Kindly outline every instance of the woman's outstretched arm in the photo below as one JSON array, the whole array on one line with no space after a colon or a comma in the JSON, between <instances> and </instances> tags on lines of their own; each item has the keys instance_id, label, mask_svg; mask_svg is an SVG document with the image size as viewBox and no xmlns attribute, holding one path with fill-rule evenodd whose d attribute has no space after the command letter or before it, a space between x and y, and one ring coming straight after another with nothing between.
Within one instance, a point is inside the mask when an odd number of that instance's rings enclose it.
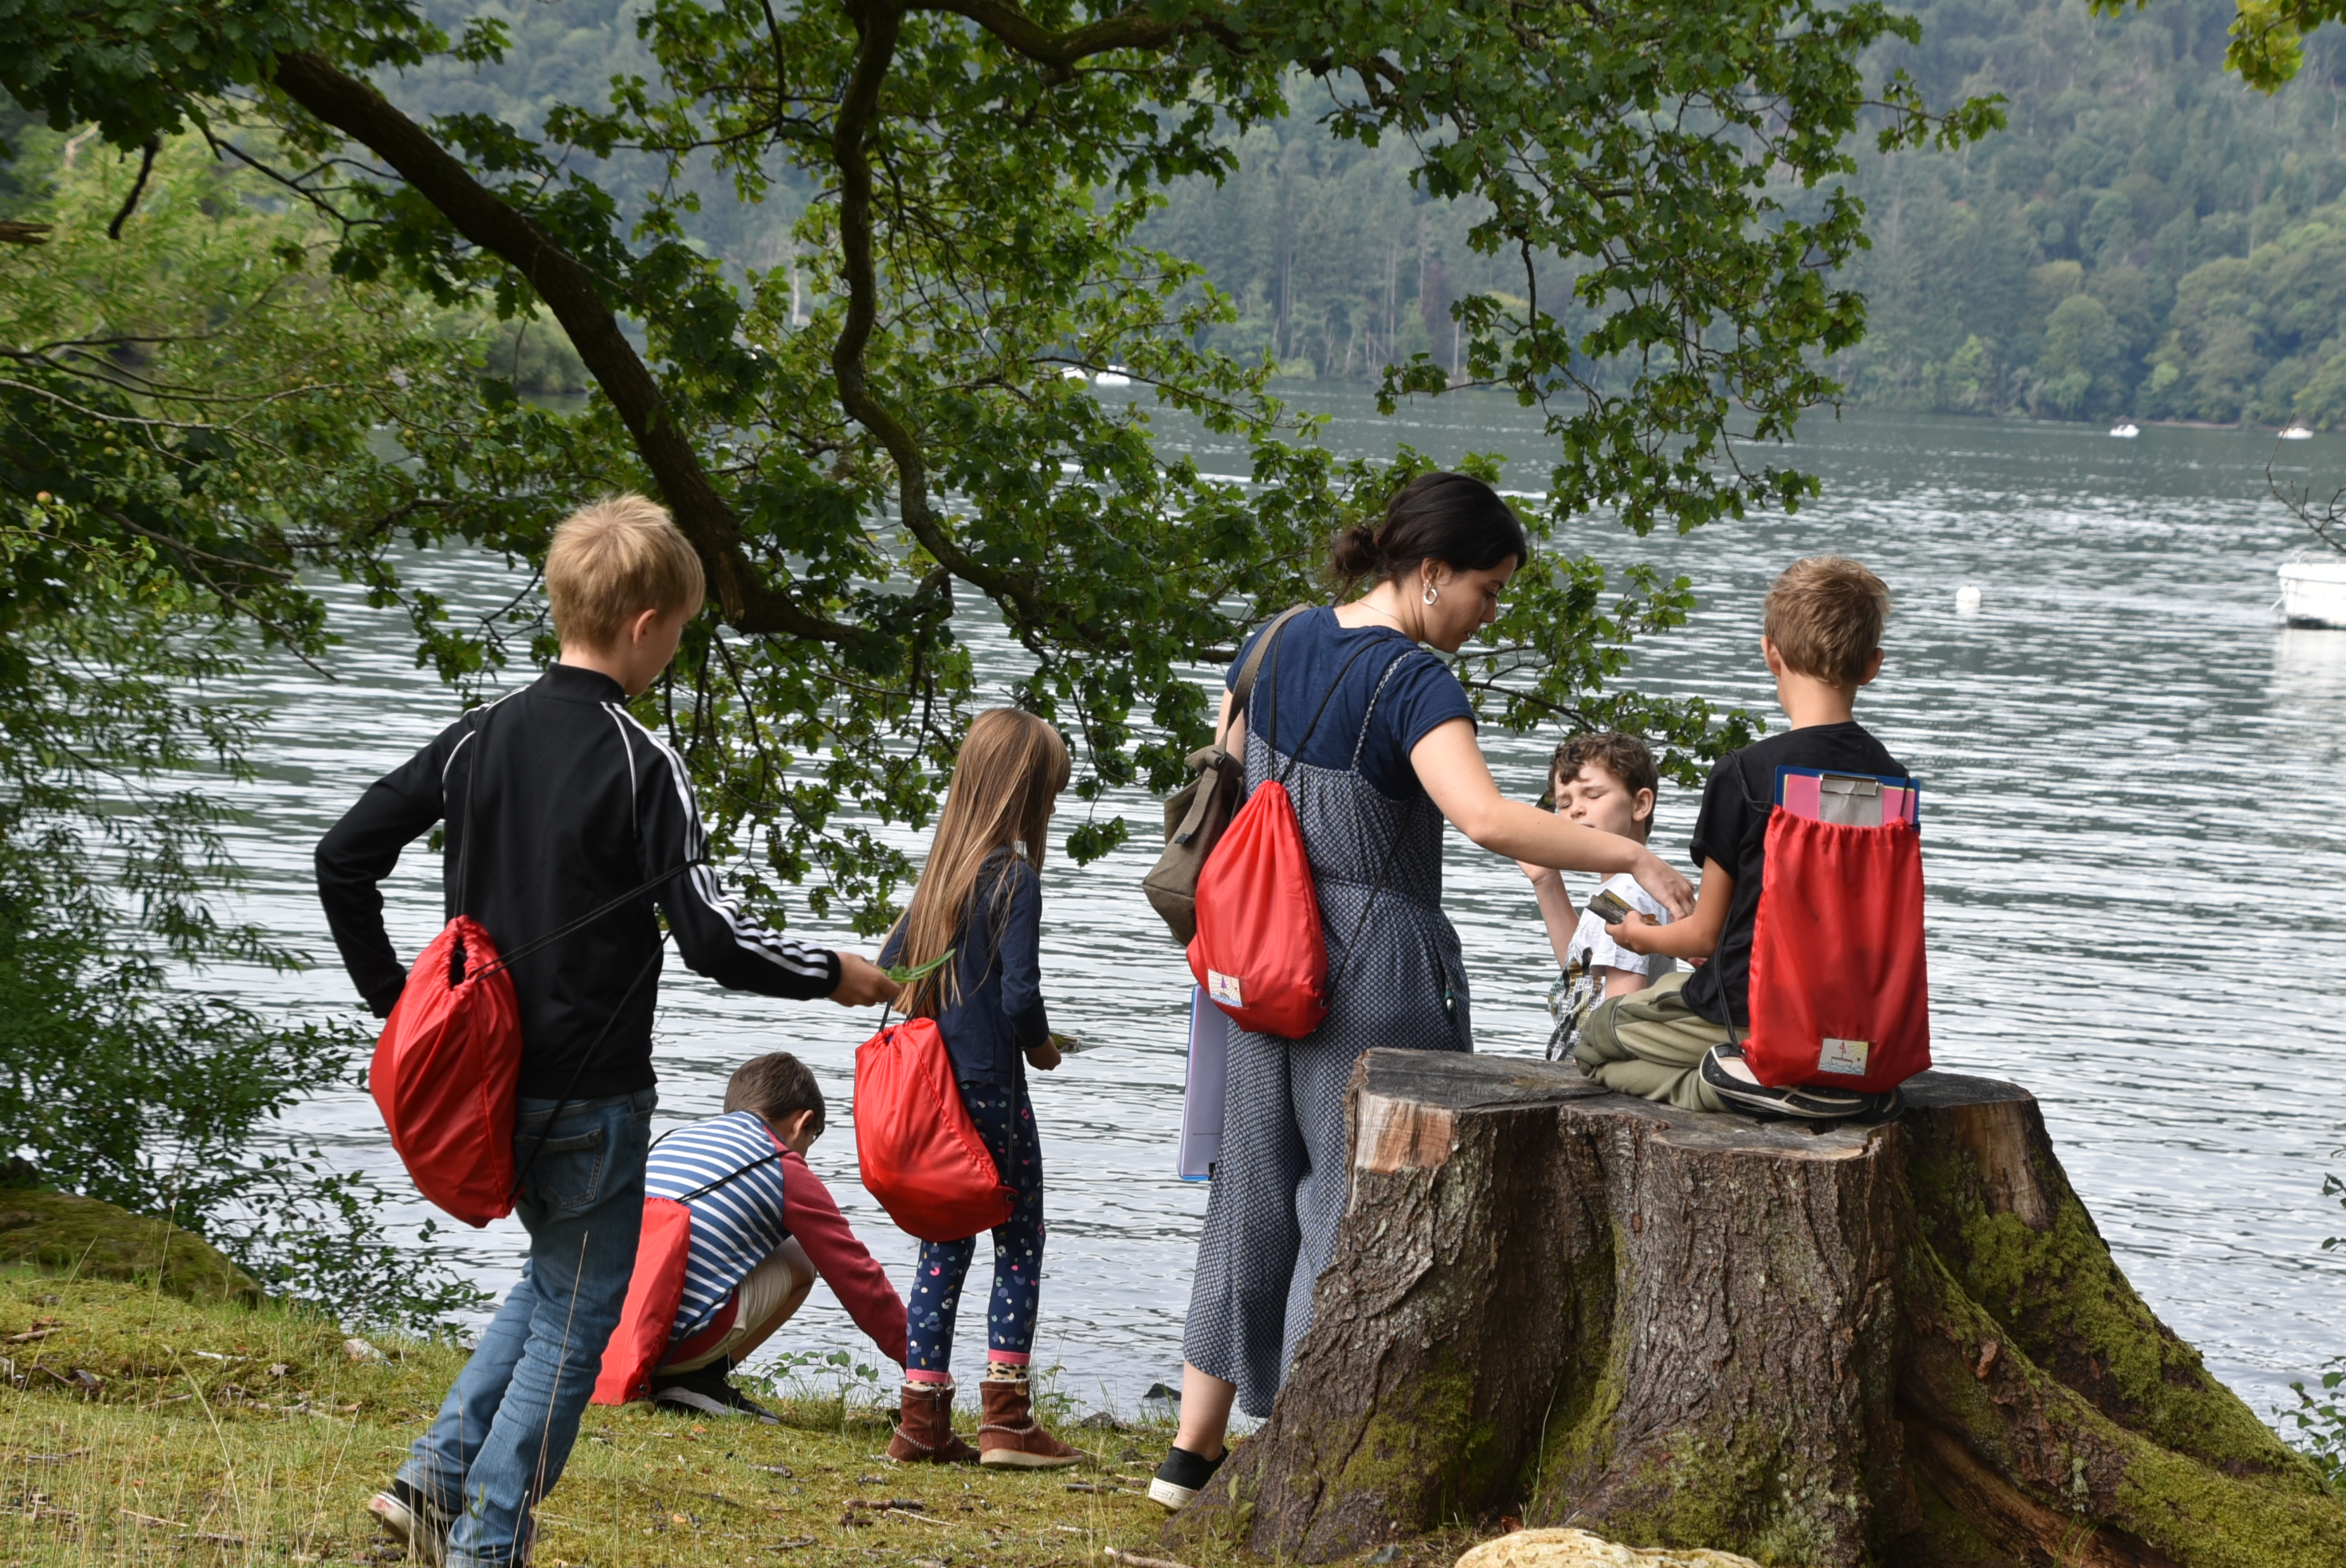
<instances>
[{"instance_id":1,"label":"woman's outstretched arm","mask_svg":"<svg viewBox=\"0 0 2346 1568\"><path fill-rule=\"evenodd\" d=\"M1529 864L1607 875L1626 871L1676 916L1684 917L1694 909L1694 889L1683 875L1635 840L1576 824L1525 802L1508 800L1497 789L1468 719L1454 718L1428 732L1410 752L1417 778L1446 818L1472 840L1486 850Z\"/></svg>"}]
</instances>

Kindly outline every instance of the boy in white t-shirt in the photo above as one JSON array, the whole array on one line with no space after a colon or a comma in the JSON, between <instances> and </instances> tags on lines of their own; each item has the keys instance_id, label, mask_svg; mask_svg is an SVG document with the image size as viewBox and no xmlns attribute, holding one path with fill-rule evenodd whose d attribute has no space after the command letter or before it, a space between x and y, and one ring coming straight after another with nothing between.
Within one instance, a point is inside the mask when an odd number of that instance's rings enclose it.
<instances>
[{"instance_id":1,"label":"boy in white t-shirt","mask_svg":"<svg viewBox=\"0 0 2346 1568\"><path fill-rule=\"evenodd\" d=\"M1637 953L1614 942L1606 934L1606 919L1595 910L1576 911L1558 871L1517 862L1531 882L1562 974L1550 991L1550 1009L1557 1021L1547 1048L1548 1060L1572 1060L1583 1019L1604 998L1636 992L1677 968L1675 958ZM1573 736L1556 748L1550 764L1548 802L1555 812L1593 828L1644 842L1650 833L1659 782L1658 767L1647 743L1635 736L1610 731ZM1668 911L1625 873L1607 880L1600 889L1660 922L1669 920Z\"/></svg>"}]
</instances>

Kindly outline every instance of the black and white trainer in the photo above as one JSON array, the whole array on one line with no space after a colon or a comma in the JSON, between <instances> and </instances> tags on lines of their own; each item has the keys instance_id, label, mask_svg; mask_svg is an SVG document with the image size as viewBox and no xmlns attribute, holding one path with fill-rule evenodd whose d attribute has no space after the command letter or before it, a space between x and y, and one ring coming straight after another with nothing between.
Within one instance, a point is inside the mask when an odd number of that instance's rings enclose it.
<instances>
[{"instance_id":1,"label":"black and white trainer","mask_svg":"<svg viewBox=\"0 0 2346 1568\"><path fill-rule=\"evenodd\" d=\"M389 1487L375 1493L367 1505L368 1512L375 1516L386 1531L404 1545L411 1561L435 1566L444 1561L453 1516L432 1501L423 1492L403 1480L394 1480Z\"/></svg>"},{"instance_id":2,"label":"black and white trainer","mask_svg":"<svg viewBox=\"0 0 2346 1568\"><path fill-rule=\"evenodd\" d=\"M742 1394L729 1380L729 1362L721 1359L703 1368L668 1377L654 1376L650 1399L654 1404L666 1404L716 1416L745 1416L768 1424L779 1424L780 1417Z\"/></svg>"},{"instance_id":3,"label":"black and white trainer","mask_svg":"<svg viewBox=\"0 0 2346 1568\"><path fill-rule=\"evenodd\" d=\"M1150 1499L1169 1511L1178 1511L1188 1504L1209 1482L1227 1458L1229 1451L1210 1461L1175 1445L1157 1471L1148 1492Z\"/></svg>"},{"instance_id":4,"label":"black and white trainer","mask_svg":"<svg viewBox=\"0 0 2346 1568\"><path fill-rule=\"evenodd\" d=\"M1698 1066L1702 1081L1732 1110L1768 1119L1836 1120L1878 1113L1885 1096L1825 1087L1774 1087L1759 1083L1739 1045L1722 1044L1710 1048Z\"/></svg>"}]
</instances>

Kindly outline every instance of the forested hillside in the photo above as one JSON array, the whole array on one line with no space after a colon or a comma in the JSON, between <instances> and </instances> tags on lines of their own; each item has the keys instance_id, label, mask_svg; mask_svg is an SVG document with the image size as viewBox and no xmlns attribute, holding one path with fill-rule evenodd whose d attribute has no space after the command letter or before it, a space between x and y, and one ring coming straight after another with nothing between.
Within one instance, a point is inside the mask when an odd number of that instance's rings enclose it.
<instances>
[{"instance_id":1,"label":"forested hillside","mask_svg":"<svg viewBox=\"0 0 2346 1568\"><path fill-rule=\"evenodd\" d=\"M2010 128L1963 154L1863 155L1858 182L1869 203L1874 248L1854 270L1872 306L1867 341L1834 362L1856 402L1963 412L2346 423L2346 137L2340 125L2346 33L2316 33L2299 79L2269 99L2220 69L2232 0L2162 0L2119 19L2089 16L2081 0L1925 0L1922 45L1883 52L1880 70L1903 66L1941 108L1975 93L2006 97ZM1245 138L1233 178L1178 188L1147 230L1152 241L1200 264L1241 309L1218 345L1277 360L1289 374L1367 379L1389 361L1423 351L1449 368L1456 352L1447 311L1461 295L1485 290L1517 304L1534 289L1519 257L1478 255L1466 241L1475 212L1427 199L1409 186L1407 149L1337 142L1316 124L1314 87L1301 82L1293 120ZM631 25L639 0L561 0L556 4L443 0L444 22L481 10L507 16L517 45L505 64L479 73L443 61L393 90L418 111L486 113L533 126L554 98L589 99L611 75L658 76ZM788 265L793 199L763 209L742 208L712 189L695 234L744 267ZM1545 267L1535 283L1546 306L1559 301L1570 273ZM525 355L542 379L559 374L542 356Z\"/></svg>"}]
</instances>

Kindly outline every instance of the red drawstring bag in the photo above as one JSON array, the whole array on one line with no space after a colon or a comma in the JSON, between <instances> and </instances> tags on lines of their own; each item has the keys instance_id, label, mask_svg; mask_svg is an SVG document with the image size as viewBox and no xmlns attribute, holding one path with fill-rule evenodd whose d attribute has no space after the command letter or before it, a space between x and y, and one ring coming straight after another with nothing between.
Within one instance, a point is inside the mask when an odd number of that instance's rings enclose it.
<instances>
[{"instance_id":1,"label":"red drawstring bag","mask_svg":"<svg viewBox=\"0 0 2346 1568\"><path fill-rule=\"evenodd\" d=\"M1750 1033L1742 1049L1759 1082L1775 1087L1831 1086L1865 1093L1883 1093L1931 1065L1922 866L1918 826L1907 820L1864 827L1820 820L1778 807L1769 820L1749 979Z\"/></svg>"},{"instance_id":2,"label":"red drawstring bag","mask_svg":"<svg viewBox=\"0 0 2346 1568\"><path fill-rule=\"evenodd\" d=\"M1195 904L1196 932L1187 949L1193 977L1208 997L1240 1028L1287 1039L1302 1039L1317 1029L1329 1013L1331 993L1325 938L1311 867L1286 782L1352 664L1377 644L1356 648L1339 671L1279 778L1260 783L1229 824L1198 876ZM1276 749L1278 649L1271 652L1266 738ZM1399 842L1398 835L1389 848L1352 936L1356 945ZM1405 651L1389 664L1376 691L1408 656ZM1362 740L1374 710L1373 694L1361 721Z\"/></svg>"},{"instance_id":3,"label":"red drawstring bag","mask_svg":"<svg viewBox=\"0 0 2346 1568\"><path fill-rule=\"evenodd\" d=\"M862 1181L901 1229L922 1240L943 1242L973 1237L1007 1221L1015 1203L960 1096L942 1035L933 1018L913 1018L882 1028L857 1050L852 1115Z\"/></svg>"},{"instance_id":4,"label":"red drawstring bag","mask_svg":"<svg viewBox=\"0 0 2346 1568\"><path fill-rule=\"evenodd\" d=\"M689 1249L691 1211L686 1203L662 1196L647 1196L633 1273L619 1321L605 1350L591 1402L615 1406L649 1397L651 1375L662 1362L683 1295Z\"/></svg>"},{"instance_id":5,"label":"red drawstring bag","mask_svg":"<svg viewBox=\"0 0 2346 1568\"><path fill-rule=\"evenodd\" d=\"M514 1132L521 1039L514 984L484 928L461 913L421 953L376 1044L367 1080L395 1148L423 1196L462 1221L478 1227L512 1211L515 1190Z\"/></svg>"},{"instance_id":6,"label":"red drawstring bag","mask_svg":"<svg viewBox=\"0 0 2346 1568\"><path fill-rule=\"evenodd\" d=\"M1327 951L1311 871L1292 802L1282 782L1273 779L1260 783L1231 822L1198 875L1196 901L1197 931L1187 950L1196 983L1242 1029L1290 1039L1302 1038L1317 1029L1329 1012Z\"/></svg>"}]
</instances>

